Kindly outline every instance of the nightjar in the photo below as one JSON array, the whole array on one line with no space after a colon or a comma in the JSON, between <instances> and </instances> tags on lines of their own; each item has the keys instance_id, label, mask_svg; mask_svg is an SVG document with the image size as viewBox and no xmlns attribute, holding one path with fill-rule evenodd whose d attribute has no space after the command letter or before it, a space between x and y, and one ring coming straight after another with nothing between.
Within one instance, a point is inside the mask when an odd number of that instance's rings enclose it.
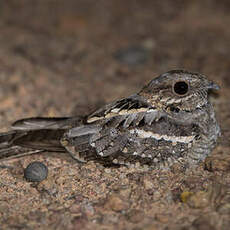
<instances>
[{"instance_id":1,"label":"nightjar","mask_svg":"<svg viewBox=\"0 0 230 230\"><path fill-rule=\"evenodd\" d=\"M210 89L218 89L219 87L214 83L208 80L204 75L183 70L173 70L159 76L151 81L137 93L126 98L108 104L92 113L87 116L81 117L49 118L29 118L16 121L12 126L12 130L6 133L0 134L0 158L2 159L25 155L44 151L67 152L75 159L80 162L86 162L90 160L98 161L104 164L134 165L138 162L144 165L148 165L153 168L167 168L176 163L180 163L184 166L190 166L203 161L215 146L217 139L220 134L220 129L216 120L213 108L208 98L208 93Z\"/></svg>"}]
</instances>

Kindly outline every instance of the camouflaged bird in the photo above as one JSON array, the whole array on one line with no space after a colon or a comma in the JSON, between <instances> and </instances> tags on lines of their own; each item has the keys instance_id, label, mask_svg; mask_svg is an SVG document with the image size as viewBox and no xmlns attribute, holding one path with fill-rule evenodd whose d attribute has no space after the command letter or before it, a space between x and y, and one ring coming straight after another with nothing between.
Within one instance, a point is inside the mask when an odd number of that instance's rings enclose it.
<instances>
[{"instance_id":1,"label":"camouflaged bird","mask_svg":"<svg viewBox=\"0 0 230 230\"><path fill-rule=\"evenodd\" d=\"M10 158L38 152L48 151L63 152L67 151L72 157L80 162L86 162L90 160L98 161L106 164L108 163L122 165L135 165L136 162L156 168L167 168L174 163L178 162L186 166L194 165L199 162L204 160L214 147L220 133L220 129L217 123L212 105L208 99L208 91L211 89L219 89L217 85L210 81L202 74L189 72L184 70L172 70L154 79L139 92L126 98L108 104L89 115L84 117L56 118L30 118L17 121L12 125L12 131L0 135L0 158Z\"/></svg>"}]
</instances>

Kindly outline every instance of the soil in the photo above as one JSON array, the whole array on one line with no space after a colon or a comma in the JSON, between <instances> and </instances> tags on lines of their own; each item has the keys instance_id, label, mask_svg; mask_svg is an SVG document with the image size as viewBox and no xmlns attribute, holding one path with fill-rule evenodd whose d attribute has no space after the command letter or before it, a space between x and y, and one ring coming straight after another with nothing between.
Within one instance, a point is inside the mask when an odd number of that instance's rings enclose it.
<instances>
[{"instance_id":1,"label":"soil","mask_svg":"<svg viewBox=\"0 0 230 230\"><path fill-rule=\"evenodd\" d=\"M230 3L226 0L222 1L212 0L208 1L156 0L135 1L131 0L91 0L47 1L9 0L0 2L0 131L8 130L12 122L20 118L38 116L65 116L86 114L102 104L127 96L135 92L154 77L169 70L181 68L203 73L221 86L221 90L212 99L222 131L222 136L217 147L204 163L186 171L175 167L172 171L138 169L105 167L97 163L89 162L81 166L66 154L54 153L44 153L1 162L0 173L0 229L95 229L172 230L214 230L230 230L230 99L230 26ZM34 161L41 161L49 168L48 178L40 183L28 182L24 179L23 172L27 165Z\"/></svg>"}]
</instances>

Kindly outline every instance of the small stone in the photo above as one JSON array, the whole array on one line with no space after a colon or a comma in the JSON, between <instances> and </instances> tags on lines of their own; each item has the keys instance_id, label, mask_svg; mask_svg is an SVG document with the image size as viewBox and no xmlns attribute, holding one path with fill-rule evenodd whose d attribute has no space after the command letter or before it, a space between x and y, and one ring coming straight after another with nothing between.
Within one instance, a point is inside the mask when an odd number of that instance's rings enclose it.
<instances>
[{"instance_id":1,"label":"small stone","mask_svg":"<svg viewBox=\"0 0 230 230\"><path fill-rule=\"evenodd\" d=\"M230 171L230 157L227 155L214 156L216 155L205 158L204 167L204 168L209 171L213 172L218 171Z\"/></svg>"},{"instance_id":2,"label":"small stone","mask_svg":"<svg viewBox=\"0 0 230 230\"><path fill-rule=\"evenodd\" d=\"M69 209L71 213L81 213L81 205L79 204L74 204L69 208L71 209Z\"/></svg>"},{"instance_id":3,"label":"small stone","mask_svg":"<svg viewBox=\"0 0 230 230\"><path fill-rule=\"evenodd\" d=\"M13 167L9 169L12 175L14 175L14 177L21 177L23 175L24 169L22 164L21 161L17 161L13 163Z\"/></svg>"},{"instance_id":4,"label":"small stone","mask_svg":"<svg viewBox=\"0 0 230 230\"><path fill-rule=\"evenodd\" d=\"M192 226L193 227L195 228L193 229L200 230L216 230L216 229L210 222L210 217L202 216L199 217L193 221Z\"/></svg>"},{"instance_id":5,"label":"small stone","mask_svg":"<svg viewBox=\"0 0 230 230\"><path fill-rule=\"evenodd\" d=\"M159 228L160 227L156 225L158 224L152 224L147 226L143 229L148 230L158 230Z\"/></svg>"},{"instance_id":6,"label":"small stone","mask_svg":"<svg viewBox=\"0 0 230 230\"><path fill-rule=\"evenodd\" d=\"M9 212L10 209L9 204L8 205L6 201L1 201L0 206L0 213L5 213Z\"/></svg>"},{"instance_id":7,"label":"small stone","mask_svg":"<svg viewBox=\"0 0 230 230\"><path fill-rule=\"evenodd\" d=\"M221 204L217 209L217 212L221 214L230 214L230 203L223 203L225 204Z\"/></svg>"},{"instance_id":8,"label":"small stone","mask_svg":"<svg viewBox=\"0 0 230 230\"><path fill-rule=\"evenodd\" d=\"M46 179L48 174L48 168L43 163L39 162L33 162L29 164L24 171L24 176L27 181L34 182L40 182Z\"/></svg>"},{"instance_id":9,"label":"small stone","mask_svg":"<svg viewBox=\"0 0 230 230\"><path fill-rule=\"evenodd\" d=\"M176 163L172 164L170 168L173 173L176 174L185 172L185 168L186 169L184 165L179 163Z\"/></svg>"},{"instance_id":10,"label":"small stone","mask_svg":"<svg viewBox=\"0 0 230 230\"><path fill-rule=\"evenodd\" d=\"M115 194L113 195L111 195L108 199L105 205L107 208L112 210L116 212L119 212L123 210L127 210L129 206L127 202L121 199L121 197Z\"/></svg>"},{"instance_id":11,"label":"small stone","mask_svg":"<svg viewBox=\"0 0 230 230\"><path fill-rule=\"evenodd\" d=\"M207 192L203 191L199 191L199 192L193 194L187 198L187 202L186 203L192 208L204 208L208 206L209 206L210 202L210 194Z\"/></svg>"},{"instance_id":12,"label":"small stone","mask_svg":"<svg viewBox=\"0 0 230 230\"><path fill-rule=\"evenodd\" d=\"M159 222L164 223L168 223L169 221L169 216L166 214L156 214L156 218Z\"/></svg>"},{"instance_id":13,"label":"small stone","mask_svg":"<svg viewBox=\"0 0 230 230\"><path fill-rule=\"evenodd\" d=\"M144 178L143 182L144 186L145 189L148 190L152 190L154 187L154 185L152 181L147 178Z\"/></svg>"},{"instance_id":14,"label":"small stone","mask_svg":"<svg viewBox=\"0 0 230 230\"><path fill-rule=\"evenodd\" d=\"M119 191L119 195L120 194L122 198L127 199L131 198L130 197L131 192L132 192L130 188L125 188L127 189L122 189Z\"/></svg>"},{"instance_id":15,"label":"small stone","mask_svg":"<svg viewBox=\"0 0 230 230\"><path fill-rule=\"evenodd\" d=\"M84 204L81 206L81 210L89 217L89 216L93 216L95 213L94 207L93 207L91 203L86 203L88 204Z\"/></svg>"},{"instance_id":16,"label":"small stone","mask_svg":"<svg viewBox=\"0 0 230 230\"><path fill-rule=\"evenodd\" d=\"M141 167L141 166L140 162L136 162L135 165L135 166L137 169Z\"/></svg>"},{"instance_id":17,"label":"small stone","mask_svg":"<svg viewBox=\"0 0 230 230\"><path fill-rule=\"evenodd\" d=\"M111 169L109 168L105 168L105 173L110 174L111 173Z\"/></svg>"},{"instance_id":18,"label":"small stone","mask_svg":"<svg viewBox=\"0 0 230 230\"><path fill-rule=\"evenodd\" d=\"M194 194L194 193L186 191L185 191L181 193L180 197L182 202L185 203L187 202L188 198Z\"/></svg>"},{"instance_id":19,"label":"small stone","mask_svg":"<svg viewBox=\"0 0 230 230\"><path fill-rule=\"evenodd\" d=\"M132 47L125 48L118 51L114 54L114 57L119 61L125 64L132 65L132 66L136 65L143 64L146 62L149 57L150 52L149 51L149 50L144 47L140 46L130 46Z\"/></svg>"},{"instance_id":20,"label":"small stone","mask_svg":"<svg viewBox=\"0 0 230 230\"><path fill-rule=\"evenodd\" d=\"M61 187L59 185L58 187L53 178L54 177L49 177L45 180L44 180L37 185L36 187L37 191L44 195L45 198L50 196L54 196L58 193L58 189Z\"/></svg>"},{"instance_id":21,"label":"small stone","mask_svg":"<svg viewBox=\"0 0 230 230\"><path fill-rule=\"evenodd\" d=\"M127 217L129 221L133 223L137 223L142 221L144 217L144 215L143 211L135 209L132 209L132 210L128 212Z\"/></svg>"}]
</instances>

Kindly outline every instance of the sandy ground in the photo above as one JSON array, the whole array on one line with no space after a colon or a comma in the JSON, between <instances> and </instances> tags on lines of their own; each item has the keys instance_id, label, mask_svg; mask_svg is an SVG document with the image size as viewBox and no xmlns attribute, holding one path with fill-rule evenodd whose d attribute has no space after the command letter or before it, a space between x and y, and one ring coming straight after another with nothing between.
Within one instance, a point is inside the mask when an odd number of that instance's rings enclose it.
<instances>
[{"instance_id":1,"label":"sandy ground","mask_svg":"<svg viewBox=\"0 0 230 230\"><path fill-rule=\"evenodd\" d=\"M222 136L218 146L204 164L199 165L196 169L166 171L119 168L107 168L92 162L80 166L66 154L47 153L1 162L0 175L0 229L112 229L155 230L159 229L198 230L230 230L230 102L230 40L229 15L230 5L229 1L196 1L167 0L163 1L105 0L92 1L88 0L68 1L9 0L0 2L0 125L1 131L7 130L13 121L20 118L34 116L67 116L87 113L102 104L129 95L139 89L147 82L159 74L175 68L183 68L203 73L222 86L221 91L214 97L213 101L222 130ZM31 161L40 160L47 165L49 170L48 179L38 184L26 182L23 176L23 170Z\"/></svg>"}]
</instances>

